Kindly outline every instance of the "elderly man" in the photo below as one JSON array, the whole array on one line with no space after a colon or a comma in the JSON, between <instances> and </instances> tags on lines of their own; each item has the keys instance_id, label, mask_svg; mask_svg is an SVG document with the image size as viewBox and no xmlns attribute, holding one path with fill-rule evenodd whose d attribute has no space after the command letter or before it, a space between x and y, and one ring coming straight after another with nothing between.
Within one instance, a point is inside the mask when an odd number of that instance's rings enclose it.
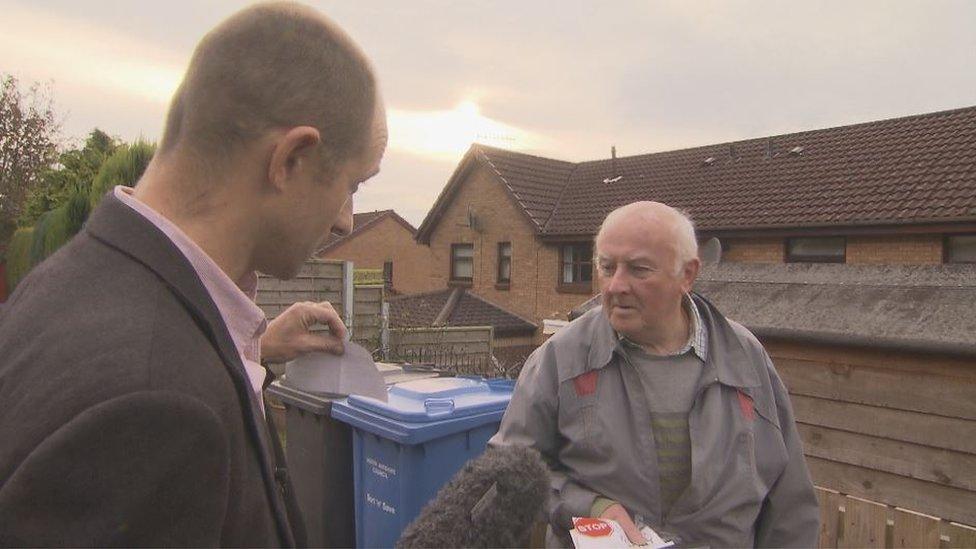
<instances>
[{"instance_id":1,"label":"elderly man","mask_svg":"<svg viewBox=\"0 0 976 549\"><path fill-rule=\"evenodd\" d=\"M748 330L726 318L706 300L690 291L700 268L693 225L687 217L662 203L636 202L609 213L594 242L603 307L589 311L542 345L527 361L493 445L526 445L538 449L551 465L552 483L547 544L556 546L570 543L566 534L575 515L617 519L634 543L644 542L636 523L679 536L684 543L726 547L815 546L818 533L818 506L805 463L788 396L764 348Z\"/></svg>"},{"instance_id":2,"label":"elderly man","mask_svg":"<svg viewBox=\"0 0 976 549\"><path fill-rule=\"evenodd\" d=\"M134 190L119 187L106 195L79 235L25 278L11 297L0 321L0 546L290 546L303 543L301 522L274 433L267 427L260 393L267 378L261 359L284 359L311 348L342 352L343 325L329 305L301 304L269 327L253 300L257 270L282 278L292 277L331 231L351 231L352 195L361 183L377 173L386 142L385 118L368 59L342 30L315 11L292 3L251 6L216 27L199 43L169 111L159 149ZM310 337L306 328L316 321L330 325L333 337Z\"/></svg>"}]
</instances>

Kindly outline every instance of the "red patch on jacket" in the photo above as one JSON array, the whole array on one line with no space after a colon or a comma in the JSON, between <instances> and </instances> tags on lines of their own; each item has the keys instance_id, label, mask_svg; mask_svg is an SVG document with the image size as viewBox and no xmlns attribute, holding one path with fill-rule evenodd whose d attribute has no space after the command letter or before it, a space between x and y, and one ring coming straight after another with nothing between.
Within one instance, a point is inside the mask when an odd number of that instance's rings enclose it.
<instances>
[{"instance_id":1,"label":"red patch on jacket","mask_svg":"<svg viewBox=\"0 0 976 549\"><path fill-rule=\"evenodd\" d=\"M598 371L593 370L572 378L576 393L578 397L588 396L595 393L597 385Z\"/></svg>"},{"instance_id":2,"label":"red patch on jacket","mask_svg":"<svg viewBox=\"0 0 976 549\"><path fill-rule=\"evenodd\" d=\"M737 390L739 404L741 413L746 420L752 422L755 418L754 400L747 394L741 390Z\"/></svg>"}]
</instances>

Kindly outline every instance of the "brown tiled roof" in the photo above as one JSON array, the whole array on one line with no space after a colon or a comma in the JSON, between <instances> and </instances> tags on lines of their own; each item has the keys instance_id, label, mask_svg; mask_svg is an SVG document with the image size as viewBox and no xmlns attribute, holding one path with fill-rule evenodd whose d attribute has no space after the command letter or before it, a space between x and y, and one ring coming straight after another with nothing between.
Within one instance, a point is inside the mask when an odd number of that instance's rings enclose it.
<instances>
[{"instance_id":1,"label":"brown tiled roof","mask_svg":"<svg viewBox=\"0 0 976 549\"><path fill-rule=\"evenodd\" d=\"M616 159L616 173L611 173L611 160L581 163L572 176L564 196L543 232L547 234L594 234L608 211L635 200L656 200L687 210L702 230L914 223L940 221L976 220L976 107L969 108L661 153ZM622 176L619 181L605 184L604 179Z\"/></svg>"},{"instance_id":2,"label":"brown tiled roof","mask_svg":"<svg viewBox=\"0 0 976 549\"><path fill-rule=\"evenodd\" d=\"M569 179L569 175L575 167L574 163L509 151L475 143L465 155L417 231L416 238L420 243L429 243L430 234L446 208L472 168L483 165L495 175L537 232L541 233Z\"/></svg>"},{"instance_id":3,"label":"brown tiled roof","mask_svg":"<svg viewBox=\"0 0 976 549\"><path fill-rule=\"evenodd\" d=\"M517 199L542 236L593 235L608 212L636 200L656 200L687 210L702 231L976 222L976 106L953 110L659 153L571 164L476 144L462 163L474 157L492 168ZM446 187L417 234L430 232L453 193ZM459 186L464 172L460 168L447 187Z\"/></svg>"},{"instance_id":4,"label":"brown tiled roof","mask_svg":"<svg viewBox=\"0 0 976 549\"><path fill-rule=\"evenodd\" d=\"M509 191L518 203L525 211L538 230L542 229L548 220L569 177L575 167L573 163L508 151L483 145L475 145L473 149L504 183Z\"/></svg>"},{"instance_id":5,"label":"brown tiled roof","mask_svg":"<svg viewBox=\"0 0 976 549\"><path fill-rule=\"evenodd\" d=\"M390 299L390 324L394 327L424 327L433 326L435 320L445 312L444 326L493 326L495 334L500 336L524 334L529 335L537 329L533 322L505 309L461 288L440 290L440 291L400 296ZM451 303L451 295L456 292L460 295ZM451 306L450 311L443 311L446 306Z\"/></svg>"},{"instance_id":6,"label":"brown tiled roof","mask_svg":"<svg viewBox=\"0 0 976 549\"><path fill-rule=\"evenodd\" d=\"M416 235L416 229L408 222L400 216L393 209L386 210L357 213L353 217L353 229L348 235L340 236L335 234L331 234L325 244L319 251L319 253L326 252L341 243L356 236L386 217L391 217L406 228L412 234Z\"/></svg>"}]
</instances>

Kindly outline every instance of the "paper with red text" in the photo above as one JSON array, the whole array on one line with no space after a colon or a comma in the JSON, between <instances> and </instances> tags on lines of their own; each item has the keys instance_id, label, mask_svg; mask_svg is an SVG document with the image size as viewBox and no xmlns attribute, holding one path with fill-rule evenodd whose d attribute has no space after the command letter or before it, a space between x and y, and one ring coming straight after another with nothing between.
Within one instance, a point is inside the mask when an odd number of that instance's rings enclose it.
<instances>
[{"instance_id":1,"label":"paper with red text","mask_svg":"<svg viewBox=\"0 0 976 549\"><path fill-rule=\"evenodd\" d=\"M618 549L636 547L630 542L621 526L615 520L587 517L573 517L574 528L569 532L577 549ZM648 526L644 526L640 531L648 543L644 547L655 549L670 547L675 544L671 541L666 541Z\"/></svg>"}]
</instances>

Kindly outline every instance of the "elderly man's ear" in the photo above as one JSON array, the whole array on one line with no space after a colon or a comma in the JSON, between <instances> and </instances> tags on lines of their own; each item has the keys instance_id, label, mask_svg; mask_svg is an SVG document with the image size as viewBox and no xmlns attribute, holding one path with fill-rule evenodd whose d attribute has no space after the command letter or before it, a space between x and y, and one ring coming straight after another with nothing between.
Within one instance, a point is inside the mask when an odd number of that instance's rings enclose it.
<instances>
[{"instance_id":1,"label":"elderly man's ear","mask_svg":"<svg viewBox=\"0 0 976 549\"><path fill-rule=\"evenodd\" d=\"M314 168L315 156L315 151L322 139L318 129L308 126L298 126L288 130L275 139L268 169L268 180L277 191L284 190L289 180L295 177L300 171Z\"/></svg>"},{"instance_id":2,"label":"elderly man's ear","mask_svg":"<svg viewBox=\"0 0 976 549\"><path fill-rule=\"evenodd\" d=\"M683 267L682 274L683 281L682 282L683 289L686 293L690 292L699 273L701 268L701 261L696 257L686 262Z\"/></svg>"}]
</instances>

